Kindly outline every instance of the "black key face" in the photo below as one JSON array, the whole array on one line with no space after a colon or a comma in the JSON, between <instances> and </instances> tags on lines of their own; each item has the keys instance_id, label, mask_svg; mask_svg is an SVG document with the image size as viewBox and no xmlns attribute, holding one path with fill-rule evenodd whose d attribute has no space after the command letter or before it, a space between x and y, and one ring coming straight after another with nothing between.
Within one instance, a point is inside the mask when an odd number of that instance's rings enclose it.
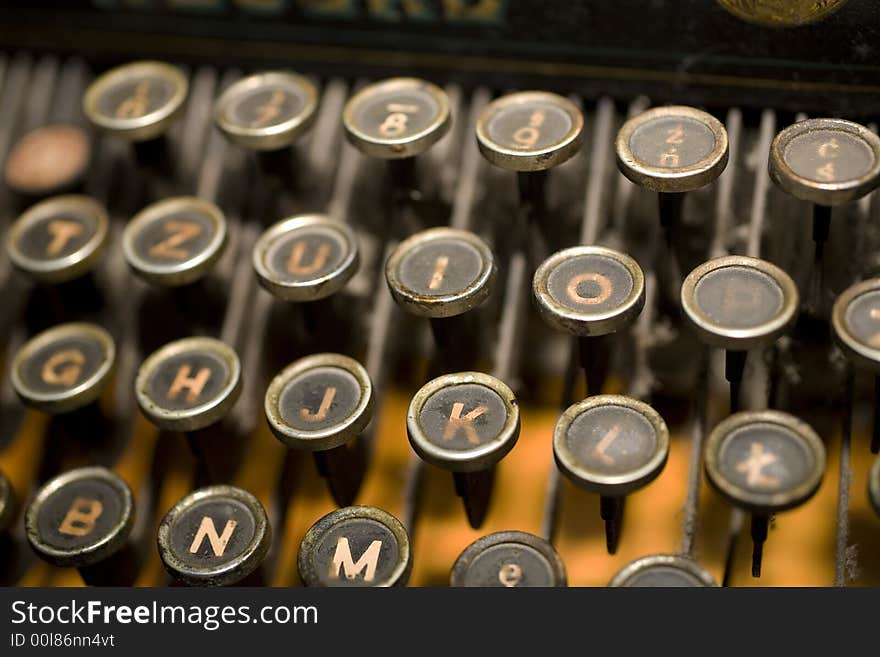
<instances>
[{"instance_id":1,"label":"black key face","mask_svg":"<svg viewBox=\"0 0 880 657\"><path fill-rule=\"evenodd\" d=\"M265 263L272 276L282 283L293 283L304 284L321 279L338 271L350 256L350 250L347 240L340 232L331 227L312 225L298 228L277 236L267 250L265 256Z\"/></svg>"},{"instance_id":2,"label":"black key face","mask_svg":"<svg viewBox=\"0 0 880 657\"><path fill-rule=\"evenodd\" d=\"M173 354L155 365L147 383L147 392L153 404L168 411L174 411L190 409L210 403L228 394L228 389L233 376L228 361L216 354L204 350L195 349Z\"/></svg>"},{"instance_id":3,"label":"black key face","mask_svg":"<svg viewBox=\"0 0 880 657\"><path fill-rule=\"evenodd\" d=\"M610 475L630 473L643 467L654 458L658 448L658 438L653 425L641 414L629 408L610 405L592 408L577 416L570 424L567 433L567 443L570 454L588 470Z\"/></svg>"},{"instance_id":4,"label":"black key face","mask_svg":"<svg viewBox=\"0 0 880 657\"><path fill-rule=\"evenodd\" d=\"M559 146L567 141L576 125L577 118L573 116L567 108L535 97L531 101L501 107L490 116L485 126L485 130L490 140L500 148L506 150L527 152L540 152Z\"/></svg>"},{"instance_id":5,"label":"black key face","mask_svg":"<svg viewBox=\"0 0 880 657\"><path fill-rule=\"evenodd\" d=\"M358 380L350 373L340 368L332 367L318 367L306 371L288 383L283 389L279 398L279 409L282 419L292 427L303 432L322 431L344 423L349 420L360 404L363 392Z\"/></svg>"},{"instance_id":6,"label":"black key face","mask_svg":"<svg viewBox=\"0 0 880 657\"><path fill-rule=\"evenodd\" d=\"M612 579L608 586L615 587L717 587L715 580L703 567L691 558L679 555L660 554L644 557L626 565Z\"/></svg>"},{"instance_id":7,"label":"black key face","mask_svg":"<svg viewBox=\"0 0 880 657\"><path fill-rule=\"evenodd\" d=\"M684 570L669 566L661 565L657 565L640 570L629 577L623 585L629 587L702 587L706 584L692 574Z\"/></svg>"},{"instance_id":8,"label":"black key face","mask_svg":"<svg viewBox=\"0 0 880 657\"><path fill-rule=\"evenodd\" d=\"M869 174L877 165L877 155L871 145L858 135L844 130L821 129L807 131L794 137L788 142L783 151L783 157L786 164L796 175L820 183L843 183L860 179Z\"/></svg>"},{"instance_id":9,"label":"black key face","mask_svg":"<svg viewBox=\"0 0 880 657\"><path fill-rule=\"evenodd\" d=\"M685 116L659 116L640 125L633 131L629 141L629 148L636 160L644 167L654 167L662 169L674 169L691 168L700 165L712 154L716 147L715 133L704 123L693 118Z\"/></svg>"},{"instance_id":10,"label":"black key face","mask_svg":"<svg viewBox=\"0 0 880 657\"><path fill-rule=\"evenodd\" d=\"M103 116L114 119L138 119L163 109L172 101L179 92L177 81L155 73L139 71L128 75L120 76L107 82L96 99L96 109Z\"/></svg>"},{"instance_id":11,"label":"black key face","mask_svg":"<svg viewBox=\"0 0 880 657\"><path fill-rule=\"evenodd\" d=\"M306 106L306 100L298 90L279 84L269 84L242 93L224 109L226 117L243 127L254 129L263 129L282 124L298 116Z\"/></svg>"},{"instance_id":12,"label":"black key face","mask_svg":"<svg viewBox=\"0 0 880 657\"><path fill-rule=\"evenodd\" d=\"M375 586L390 579L400 565L400 552L396 537L386 525L373 519L353 518L336 524L328 529L316 542L309 557L319 581L317 585L330 587L347 586Z\"/></svg>"},{"instance_id":13,"label":"black key face","mask_svg":"<svg viewBox=\"0 0 880 657\"><path fill-rule=\"evenodd\" d=\"M848 333L860 343L866 347L875 350L880 350L880 290L864 292L851 301L844 311L845 327Z\"/></svg>"},{"instance_id":14,"label":"black key face","mask_svg":"<svg viewBox=\"0 0 880 657\"><path fill-rule=\"evenodd\" d=\"M214 216L193 208L173 211L152 217L139 225L133 237L134 248L138 258L156 271L169 270L175 271L191 265L194 261L203 259L211 248L216 248L217 234L222 228Z\"/></svg>"},{"instance_id":15,"label":"black key face","mask_svg":"<svg viewBox=\"0 0 880 657\"><path fill-rule=\"evenodd\" d=\"M378 88L361 99L353 115L355 128L374 141L391 141L404 140L429 130L442 120L443 109L433 94L415 87L408 88Z\"/></svg>"},{"instance_id":16,"label":"black key face","mask_svg":"<svg viewBox=\"0 0 880 657\"><path fill-rule=\"evenodd\" d=\"M126 522L122 515L131 511L118 488L101 479L86 478L71 482L60 488L42 502L37 517L37 524L42 541L53 548L73 554L96 545L118 529L119 524Z\"/></svg>"},{"instance_id":17,"label":"black key face","mask_svg":"<svg viewBox=\"0 0 880 657\"><path fill-rule=\"evenodd\" d=\"M16 246L19 251L32 260L49 262L62 260L80 251L96 238L103 227L96 216L81 212L59 209L38 218L26 226L17 237Z\"/></svg>"},{"instance_id":18,"label":"black key face","mask_svg":"<svg viewBox=\"0 0 880 657\"><path fill-rule=\"evenodd\" d=\"M183 510L170 525L170 551L180 561L194 570L215 569L239 559L248 551L254 541L257 523L251 509L239 500L216 495L195 502Z\"/></svg>"},{"instance_id":19,"label":"black key face","mask_svg":"<svg viewBox=\"0 0 880 657\"><path fill-rule=\"evenodd\" d=\"M735 485L752 494L770 496L777 492L795 489L809 480L816 467L816 459L809 446L797 433L773 424L752 424L734 431L723 440L719 454L720 473Z\"/></svg>"},{"instance_id":20,"label":"black key face","mask_svg":"<svg viewBox=\"0 0 880 657\"><path fill-rule=\"evenodd\" d=\"M23 136L11 150L7 158L4 170L6 182L12 189L27 194L47 194L70 187L81 180L91 157L91 145L88 135L80 128L72 125L56 124L42 127L32 131Z\"/></svg>"},{"instance_id":21,"label":"black key face","mask_svg":"<svg viewBox=\"0 0 880 657\"><path fill-rule=\"evenodd\" d=\"M516 543L509 543L490 547L474 558L464 576L463 585L468 586L491 587L548 587L557 585L553 568L546 557L532 547Z\"/></svg>"},{"instance_id":22,"label":"black key face","mask_svg":"<svg viewBox=\"0 0 880 657\"><path fill-rule=\"evenodd\" d=\"M724 328L759 328L774 320L783 309L785 302L783 289L770 275L756 269L740 266L728 266L708 273L701 277L695 287L695 299L697 308L712 322Z\"/></svg>"},{"instance_id":23,"label":"black key face","mask_svg":"<svg viewBox=\"0 0 880 657\"><path fill-rule=\"evenodd\" d=\"M603 315L614 312L630 299L634 284L632 275L629 269L616 259L600 255L579 255L562 260L550 271L547 281L547 287L555 302L576 313L583 313L586 320L591 315Z\"/></svg>"},{"instance_id":24,"label":"black key face","mask_svg":"<svg viewBox=\"0 0 880 657\"><path fill-rule=\"evenodd\" d=\"M470 289L480 278L486 266L483 257L477 249L464 241L452 239L436 239L418 246L404 255L399 264L398 279L401 285L419 295L431 297L439 297L462 294Z\"/></svg>"},{"instance_id":25,"label":"black key face","mask_svg":"<svg viewBox=\"0 0 880 657\"><path fill-rule=\"evenodd\" d=\"M470 383L465 383L442 388L426 399L421 409L418 419L422 432L432 444L448 450L467 451L498 439L508 420L505 403L495 391L483 385Z\"/></svg>"}]
</instances>

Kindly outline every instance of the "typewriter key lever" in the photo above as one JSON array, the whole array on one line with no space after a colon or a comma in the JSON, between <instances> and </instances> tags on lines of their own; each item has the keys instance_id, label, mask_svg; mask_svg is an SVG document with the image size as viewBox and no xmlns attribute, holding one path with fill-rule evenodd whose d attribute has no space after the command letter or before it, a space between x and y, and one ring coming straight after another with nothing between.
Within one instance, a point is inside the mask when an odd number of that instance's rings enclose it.
<instances>
[{"instance_id":1,"label":"typewriter key lever","mask_svg":"<svg viewBox=\"0 0 880 657\"><path fill-rule=\"evenodd\" d=\"M472 543L459 555L452 569L450 583L451 587L563 587L568 586L565 567L559 555L549 543L539 537L519 531L502 531L481 538Z\"/></svg>"},{"instance_id":2,"label":"typewriter key lever","mask_svg":"<svg viewBox=\"0 0 880 657\"><path fill-rule=\"evenodd\" d=\"M824 474L826 458L823 442L809 425L790 415L777 411L748 411L734 414L719 423L709 435L705 450L705 470L710 484L732 504L751 513L751 533L753 542L752 577L760 577L763 545L767 538L769 519L773 514L799 506L812 497L821 483Z\"/></svg>"},{"instance_id":3,"label":"typewriter key lever","mask_svg":"<svg viewBox=\"0 0 880 657\"><path fill-rule=\"evenodd\" d=\"M625 496L647 485L659 475L666 463L669 446L669 435L667 427L661 416L650 406L640 401L620 395L596 395L570 406L557 421L553 435L553 454L558 467L577 486L600 495L600 513L605 523L607 552L612 555L616 552L620 534Z\"/></svg>"},{"instance_id":4,"label":"typewriter key lever","mask_svg":"<svg viewBox=\"0 0 880 657\"><path fill-rule=\"evenodd\" d=\"M726 350L726 377L730 385L730 413L738 411L740 389L748 350L767 345L786 332L796 319L798 307L798 292L794 281L783 270L764 260L743 256L725 256L710 260L694 269L684 280L681 290L681 304L685 315L702 342Z\"/></svg>"},{"instance_id":5,"label":"typewriter key lever","mask_svg":"<svg viewBox=\"0 0 880 657\"><path fill-rule=\"evenodd\" d=\"M424 385L411 400L407 415L407 432L410 443L417 455L425 461L453 473L456 493L462 498L470 525L476 529L483 523L489 506L496 464L514 447L519 436L520 422L518 403L509 387L495 377L479 372L463 372L440 376Z\"/></svg>"},{"instance_id":6,"label":"typewriter key lever","mask_svg":"<svg viewBox=\"0 0 880 657\"><path fill-rule=\"evenodd\" d=\"M850 361L874 374L875 399L871 451L876 454L880 449L880 279L875 278L857 283L846 290L835 301L832 312L832 324L835 341Z\"/></svg>"},{"instance_id":7,"label":"typewriter key lever","mask_svg":"<svg viewBox=\"0 0 880 657\"><path fill-rule=\"evenodd\" d=\"M399 520L382 509L366 506L349 506L329 513L313 524L304 536L299 548L297 558L298 573L303 584L309 587L394 587L406 585L412 566L412 554L409 536Z\"/></svg>"},{"instance_id":8,"label":"typewriter key lever","mask_svg":"<svg viewBox=\"0 0 880 657\"><path fill-rule=\"evenodd\" d=\"M630 326L644 307L645 299L644 275L637 262L627 255L611 249L595 246L579 246L560 251L552 255L539 266L533 278L533 292L539 313L546 323L556 329L578 337L581 361L586 377L588 394L595 395L600 393L606 377L610 347L609 336Z\"/></svg>"},{"instance_id":9,"label":"typewriter key lever","mask_svg":"<svg viewBox=\"0 0 880 657\"><path fill-rule=\"evenodd\" d=\"M133 550L125 549L134 523L134 504L131 489L118 475L102 467L84 467L64 473L47 482L38 492L26 511L25 526L28 541L35 552L45 561L60 567L77 567L85 583L89 585L109 585L132 584L134 577Z\"/></svg>"},{"instance_id":10,"label":"typewriter key lever","mask_svg":"<svg viewBox=\"0 0 880 657\"><path fill-rule=\"evenodd\" d=\"M271 430L278 440L290 448L312 452L319 472L326 480L335 501L341 506L350 505L355 498L366 471L366 457L363 444L357 439L371 421L373 406L373 388L368 374L362 365L350 357L338 354L326 353L304 357L289 365L271 381L265 394L264 409Z\"/></svg>"},{"instance_id":11,"label":"typewriter key lever","mask_svg":"<svg viewBox=\"0 0 880 657\"><path fill-rule=\"evenodd\" d=\"M830 231L831 208L857 199L867 194L880 184L880 138L864 126L846 120L822 118L805 120L795 123L778 133L771 144L768 166L770 178L783 190L797 199L813 202L813 238L815 243L814 312L820 314L823 294L822 259L823 249Z\"/></svg>"},{"instance_id":12,"label":"typewriter key lever","mask_svg":"<svg viewBox=\"0 0 880 657\"><path fill-rule=\"evenodd\" d=\"M271 531L266 513L260 501L250 493L234 486L216 485L194 491L177 503L163 518L158 529L158 550L165 569L178 581L191 586L226 586L236 584L266 585L260 568L271 544Z\"/></svg>"},{"instance_id":13,"label":"typewriter key lever","mask_svg":"<svg viewBox=\"0 0 880 657\"><path fill-rule=\"evenodd\" d=\"M699 564L691 558L680 555L670 555L663 554L643 557L625 566L609 582L609 587L718 587L713 577Z\"/></svg>"}]
</instances>

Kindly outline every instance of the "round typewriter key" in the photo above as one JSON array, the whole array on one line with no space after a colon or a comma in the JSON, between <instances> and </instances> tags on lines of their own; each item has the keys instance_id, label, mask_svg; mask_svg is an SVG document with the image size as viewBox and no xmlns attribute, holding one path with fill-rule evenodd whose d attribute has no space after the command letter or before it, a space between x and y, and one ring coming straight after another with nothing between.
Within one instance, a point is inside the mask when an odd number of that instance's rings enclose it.
<instances>
[{"instance_id":1,"label":"round typewriter key","mask_svg":"<svg viewBox=\"0 0 880 657\"><path fill-rule=\"evenodd\" d=\"M7 158L4 169L4 175L7 185L17 193L29 196L44 196L72 189L80 185L91 158L91 145L89 137L84 130L74 125L53 124L38 128L27 133L13 146Z\"/></svg>"},{"instance_id":2,"label":"round typewriter key","mask_svg":"<svg viewBox=\"0 0 880 657\"><path fill-rule=\"evenodd\" d=\"M479 372L463 372L444 375L429 382L418 391L410 403L407 415L407 433L411 445L420 458L436 466L453 472L457 494L462 498L469 521L474 528L479 527L485 517L490 499L495 466L514 446L519 436L520 424L518 403L509 387L495 377Z\"/></svg>"},{"instance_id":3,"label":"round typewriter key","mask_svg":"<svg viewBox=\"0 0 880 657\"><path fill-rule=\"evenodd\" d=\"M456 560L451 573L451 587L565 587L567 583L565 567L560 557L550 544L536 536L518 531L502 531L481 538L468 546Z\"/></svg>"},{"instance_id":4,"label":"round typewriter key","mask_svg":"<svg viewBox=\"0 0 880 657\"><path fill-rule=\"evenodd\" d=\"M703 342L712 346L724 348L727 355L726 376L730 384L731 411L736 412L738 405L739 391L748 350L769 344L789 329L795 321L798 307L798 292L794 281L783 270L764 260L743 256L726 256L713 259L698 266L684 280L681 290L681 304L687 318Z\"/></svg>"},{"instance_id":5,"label":"round typewriter key","mask_svg":"<svg viewBox=\"0 0 880 657\"><path fill-rule=\"evenodd\" d=\"M112 584L117 560L121 558L134 522L134 505L132 493L125 481L116 474L102 467L85 467L66 472L47 482L38 492L26 510L25 527L28 540L34 550L41 558L54 565L64 567L78 567L86 584Z\"/></svg>"},{"instance_id":6,"label":"round typewriter key","mask_svg":"<svg viewBox=\"0 0 880 657\"><path fill-rule=\"evenodd\" d=\"M278 222L264 232L255 245L253 253L253 265L261 285L276 297L289 301L302 302L323 299L339 291L356 272L359 262L356 238L349 227L324 215L311 214L291 217Z\"/></svg>"},{"instance_id":7,"label":"round typewriter key","mask_svg":"<svg viewBox=\"0 0 880 657\"><path fill-rule=\"evenodd\" d=\"M844 291L837 299L834 305L831 318L835 341L843 351L849 360L873 373L875 380L874 422L871 449L874 454L880 451L880 396L880 279L872 279L855 284Z\"/></svg>"},{"instance_id":8,"label":"round typewriter key","mask_svg":"<svg viewBox=\"0 0 880 657\"><path fill-rule=\"evenodd\" d=\"M799 506L814 495L822 480L826 461L824 444L808 424L788 414L776 411L750 411L737 413L720 422L708 437L705 452L705 468L709 482L723 496L734 505L752 513L752 529L753 549L752 572L755 577L760 576L762 549L767 536L768 520L772 514Z\"/></svg>"},{"instance_id":9,"label":"round typewriter key","mask_svg":"<svg viewBox=\"0 0 880 657\"><path fill-rule=\"evenodd\" d=\"M276 150L290 146L311 127L316 116L318 93L314 85L305 77L289 71L273 71L259 73L239 80L226 89L216 102L214 112L216 123L226 136L233 142L244 148L257 151Z\"/></svg>"},{"instance_id":10,"label":"round typewriter key","mask_svg":"<svg viewBox=\"0 0 880 657\"><path fill-rule=\"evenodd\" d=\"M412 565L410 541L405 529L397 518L378 508L366 506L351 506L334 511L318 520L308 531L300 544L297 561L300 578L306 586L317 587L362 586L381 587L406 586Z\"/></svg>"},{"instance_id":11,"label":"round typewriter key","mask_svg":"<svg viewBox=\"0 0 880 657\"><path fill-rule=\"evenodd\" d=\"M444 136L451 125L451 116L449 102L445 92L434 84L415 78L391 78L367 86L351 97L344 108L343 123L348 140L367 156L383 159L409 158L422 153Z\"/></svg>"},{"instance_id":12,"label":"round typewriter key","mask_svg":"<svg viewBox=\"0 0 880 657\"><path fill-rule=\"evenodd\" d=\"M258 570L269 549L271 532L266 512L258 499L245 490L230 485L217 485L199 489L189 494L174 506L162 519L158 532L159 554L166 569L176 580L191 586L223 586L236 584Z\"/></svg>"},{"instance_id":13,"label":"round typewriter key","mask_svg":"<svg viewBox=\"0 0 880 657\"><path fill-rule=\"evenodd\" d=\"M12 523L17 511L17 502L14 490L8 477L0 469L0 534L6 531Z\"/></svg>"},{"instance_id":14,"label":"round typewriter key","mask_svg":"<svg viewBox=\"0 0 880 657\"><path fill-rule=\"evenodd\" d=\"M869 500L876 514L880 517L880 457L874 459L874 461L869 473L868 490Z\"/></svg>"},{"instance_id":15,"label":"round typewriter key","mask_svg":"<svg viewBox=\"0 0 880 657\"><path fill-rule=\"evenodd\" d=\"M386 282L395 301L410 314L431 318L431 325L440 353L440 359L453 369L472 365L480 346L479 332L469 311L481 305L493 291L496 269L493 255L487 244L479 236L467 231L442 227L429 229L416 234L400 243L391 255L385 267Z\"/></svg>"},{"instance_id":16,"label":"round typewriter key","mask_svg":"<svg viewBox=\"0 0 880 657\"><path fill-rule=\"evenodd\" d=\"M864 126L846 120L825 118L804 120L791 125L777 134L771 145L768 164L769 175L774 182L787 193L799 199L813 203L813 237L815 244L815 264L813 285L815 312L819 313L823 295L822 254L830 231L831 207L858 199L880 185L880 138Z\"/></svg>"},{"instance_id":17,"label":"round typewriter key","mask_svg":"<svg viewBox=\"0 0 880 657\"><path fill-rule=\"evenodd\" d=\"M326 478L332 494L340 506L345 506L353 500L365 473L365 463L359 459L359 452L351 444L371 422L373 406L373 388L368 374L364 367L352 358L338 354L324 353L305 357L288 366L271 381L266 392L264 406L266 416L273 434L288 447L313 452L319 472Z\"/></svg>"},{"instance_id":18,"label":"round typewriter key","mask_svg":"<svg viewBox=\"0 0 880 657\"><path fill-rule=\"evenodd\" d=\"M679 555L667 555L663 554L644 557L625 566L610 581L609 586L614 587L714 587L718 586L713 577L701 566L691 558Z\"/></svg>"},{"instance_id":19,"label":"round typewriter key","mask_svg":"<svg viewBox=\"0 0 880 657\"><path fill-rule=\"evenodd\" d=\"M92 270L105 248L108 234L108 220L106 210L96 201L89 196L67 195L50 198L32 206L16 220L8 234L7 241L7 251L13 265L33 279L42 283L62 283L82 276Z\"/></svg>"},{"instance_id":20,"label":"round typewriter key","mask_svg":"<svg viewBox=\"0 0 880 657\"><path fill-rule=\"evenodd\" d=\"M613 554L617 548L625 496L645 486L659 475L666 463L669 446L669 434L666 424L655 410L643 402L621 395L596 395L570 406L557 421L553 436L553 449L555 461L562 472L578 486L600 495L600 511L605 522L608 553Z\"/></svg>"},{"instance_id":21,"label":"round typewriter key","mask_svg":"<svg viewBox=\"0 0 880 657\"><path fill-rule=\"evenodd\" d=\"M585 371L590 394L599 394L604 383L609 344L599 338L626 328L634 322L645 304L645 286L643 273L637 262L627 255L611 249L595 246L579 246L560 251L547 258L536 270L533 280L533 292L539 313L545 322L556 329L579 337L581 361Z\"/></svg>"},{"instance_id":22,"label":"round typewriter key","mask_svg":"<svg viewBox=\"0 0 880 657\"><path fill-rule=\"evenodd\" d=\"M227 242L227 231L225 218L221 210L214 204L195 197L180 196L163 200L146 207L129 221L123 234L122 246L125 257L132 270L143 279L154 284L168 287L185 285L199 280L209 272L223 253Z\"/></svg>"},{"instance_id":23,"label":"round typewriter key","mask_svg":"<svg viewBox=\"0 0 880 657\"><path fill-rule=\"evenodd\" d=\"M68 323L53 327L35 336L22 346L15 356L11 370L11 381L14 389L25 404L52 414L64 413L82 408L96 401L111 377L114 368L116 351L113 339L104 329L96 325L85 323Z\"/></svg>"},{"instance_id":24,"label":"round typewriter key","mask_svg":"<svg viewBox=\"0 0 880 657\"><path fill-rule=\"evenodd\" d=\"M123 65L108 71L96 79L88 88L83 99L83 106L86 116L98 127L113 134L134 142L151 140L164 134L181 112L188 93L188 82L182 71L175 66L155 61L140 61Z\"/></svg>"},{"instance_id":25,"label":"round typewriter key","mask_svg":"<svg viewBox=\"0 0 880 657\"><path fill-rule=\"evenodd\" d=\"M194 431L210 426L224 417L238 398L241 388L241 368L238 356L233 349L217 339L203 337L193 337L177 340L167 344L149 356L140 366L135 381L136 398L143 413L153 424L163 429L174 431Z\"/></svg>"}]
</instances>

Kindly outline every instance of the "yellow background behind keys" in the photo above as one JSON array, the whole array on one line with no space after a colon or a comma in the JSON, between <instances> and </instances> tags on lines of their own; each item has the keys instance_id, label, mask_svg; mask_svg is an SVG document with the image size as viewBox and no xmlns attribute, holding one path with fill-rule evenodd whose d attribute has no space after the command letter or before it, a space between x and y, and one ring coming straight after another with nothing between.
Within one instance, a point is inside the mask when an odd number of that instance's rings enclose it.
<instances>
[{"instance_id":1,"label":"yellow background behind keys","mask_svg":"<svg viewBox=\"0 0 880 657\"><path fill-rule=\"evenodd\" d=\"M547 405L522 407L522 433L518 445L503 461L497 473L493 502L485 527L473 531L467 524L460 500L455 496L448 473L428 467L414 542L414 566L409 585L447 585L451 564L467 544L490 532L514 529L539 534L547 477L552 462L551 435L559 411L550 401L559 397L558 384L546 386ZM615 556L606 555L597 497L565 483L556 545L566 565L570 586L603 586L622 565L647 554L673 552L679 548L690 453L690 436L673 432L668 463L660 477L641 491L628 497L621 547ZM828 469L818 494L801 508L779 515L765 546L763 576L756 581L749 575L750 542L747 523L739 542L733 585L747 586L827 586L833 583L838 472L839 435L827 437ZM378 413L376 452L357 503L379 506L400 518L407 465L411 455L403 423L412 391L388 390ZM272 582L276 586L300 585L295 566L298 544L310 524L335 507L309 458L301 460ZM858 544L860 574L853 583L880 585L880 522L866 500L866 472L871 461L865 426L853 438L853 479L851 491L850 544ZM257 495L268 509L286 451L262 422L250 442L235 483ZM28 410L19 433L0 454L0 468L9 475L18 493L31 490L42 449L46 416ZM697 556L716 578L721 579L727 539L728 506L702 482ZM149 556L138 577L137 586L154 586L166 580L154 543L158 523L163 513L191 489L192 462L173 458L160 492L150 537ZM139 416L135 432L116 469L139 494L157 445L157 431ZM76 570L54 568L36 558L19 584L27 586L81 586Z\"/></svg>"}]
</instances>

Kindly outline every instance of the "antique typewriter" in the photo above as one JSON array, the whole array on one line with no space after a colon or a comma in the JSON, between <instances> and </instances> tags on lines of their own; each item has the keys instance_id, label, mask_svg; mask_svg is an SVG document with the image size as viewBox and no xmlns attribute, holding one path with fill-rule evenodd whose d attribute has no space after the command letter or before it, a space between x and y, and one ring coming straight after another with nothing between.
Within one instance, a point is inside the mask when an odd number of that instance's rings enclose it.
<instances>
[{"instance_id":1,"label":"antique typewriter","mask_svg":"<svg viewBox=\"0 0 880 657\"><path fill-rule=\"evenodd\" d=\"M358 586L836 586L880 584L880 201L880 1L671 0L568 3L493 0L33 0L0 5L0 207L4 246L0 254L0 582L9 586L162 585Z\"/></svg>"}]
</instances>

